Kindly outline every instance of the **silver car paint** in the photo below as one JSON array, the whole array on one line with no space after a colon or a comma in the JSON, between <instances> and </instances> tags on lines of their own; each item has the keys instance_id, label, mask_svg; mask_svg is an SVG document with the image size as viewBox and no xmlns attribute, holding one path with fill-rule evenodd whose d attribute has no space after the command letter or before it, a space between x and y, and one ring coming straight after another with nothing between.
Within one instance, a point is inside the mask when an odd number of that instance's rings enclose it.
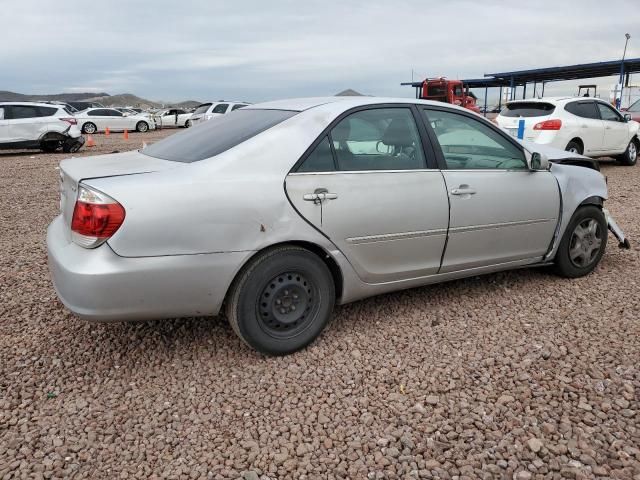
<instances>
[{"instance_id":1,"label":"silver car paint","mask_svg":"<svg viewBox=\"0 0 640 480\"><path fill-rule=\"evenodd\" d=\"M62 188L68 199L66 209L72 208L74 187L81 181L107 193L126 207L126 222L106 244L94 250L86 250L70 242L66 233L70 217L68 213L54 221L49 229L47 243L54 282L62 299L70 309L88 318L107 320L163 317L202 314L216 314L235 275L254 253L274 244L295 241L312 243L323 249L338 265L344 283L339 302L344 303L379 293L532 264L541 261L540 247L528 249L536 256L477 266L453 272L437 273L432 263L443 237L441 213L435 212L432 225L427 221L403 228L398 224L388 231L372 223L369 230L351 228L347 217L340 218L338 199L326 208L337 215L335 229L343 234L333 242L311 224L317 223L317 213L310 213L312 202L304 202L305 220L296 210L300 204L299 198L290 202L284 192L285 181L291 197L301 194L307 188L302 175L287 175L292 166L331 121L351 107L381 103L409 103L432 104L426 101L371 98L343 97L274 102L245 108L271 108L304 109L298 115L214 158L190 164L157 160L137 152L99 157L73 159L62 162L61 169L70 179ZM561 222L557 234L559 239L575 208L585 199L595 195L607 198L604 178L597 172L580 167L554 165L550 171L557 179L563 196ZM375 244L384 242L380 235L401 233L420 232L415 238L392 237L396 246L410 244L406 251L401 247L384 256ZM520 198L513 192L521 206L536 204L525 220L537 219L537 205L549 206L549 198ZM408 265L410 253L420 254L423 246L429 253L428 258L415 258L418 267L408 274L399 270L398 265ZM439 170L414 172L439 185ZM527 173L533 179L548 172ZM364 199L351 198L362 206L368 202ZM390 191L392 186L387 180L379 179ZM394 256L400 249L402 257L398 263ZM110 288L112 297L103 298ZM398 214L397 206L388 211ZM433 235L421 234L434 229ZM384 198L391 199L391 190Z\"/></svg>"}]
</instances>

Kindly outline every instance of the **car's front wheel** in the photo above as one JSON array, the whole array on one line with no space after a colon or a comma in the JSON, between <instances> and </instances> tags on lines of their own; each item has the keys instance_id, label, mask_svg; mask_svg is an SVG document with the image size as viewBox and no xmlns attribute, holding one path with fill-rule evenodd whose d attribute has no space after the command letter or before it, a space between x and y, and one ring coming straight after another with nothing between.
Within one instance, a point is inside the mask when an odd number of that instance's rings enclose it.
<instances>
[{"instance_id":1,"label":"car's front wheel","mask_svg":"<svg viewBox=\"0 0 640 480\"><path fill-rule=\"evenodd\" d=\"M617 157L618 162L623 165L628 166L633 166L636 164L639 151L640 147L640 142L637 138L633 138L628 145L627 148L623 154Z\"/></svg>"},{"instance_id":2,"label":"car's front wheel","mask_svg":"<svg viewBox=\"0 0 640 480\"><path fill-rule=\"evenodd\" d=\"M555 257L555 270L559 275L570 278L577 278L588 274L594 270L600 261L605 251L607 240L607 221L602 210L596 206L588 205L580 208L576 211L567 228L562 239Z\"/></svg>"},{"instance_id":3,"label":"car's front wheel","mask_svg":"<svg viewBox=\"0 0 640 480\"><path fill-rule=\"evenodd\" d=\"M82 125L82 132L85 134L92 134L96 132L97 128L95 124L91 122L88 122Z\"/></svg>"},{"instance_id":4,"label":"car's front wheel","mask_svg":"<svg viewBox=\"0 0 640 480\"><path fill-rule=\"evenodd\" d=\"M139 132L143 133L148 131L149 129L149 124L143 121L139 121L136 125L136 130Z\"/></svg>"},{"instance_id":5,"label":"car's front wheel","mask_svg":"<svg viewBox=\"0 0 640 480\"><path fill-rule=\"evenodd\" d=\"M190 128L191 126L191 120L187 120L184 125L185 128Z\"/></svg>"},{"instance_id":6,"label":"car's front wheel","mask_svg":"<svg viewBox=\"0 0 640 480\"><path fill-rule=\"evenodd\" d=\"M272 249L260 254L247 265L239 274L233 285L227 300L226 312L228 320L236 333L245 343L264 354L275 355L282 355L294 352L303 348L314 340L322 331L329 321L335 301L335 288L332 275L325 263L314 253L296 246L285 246Z\"/></svg>"}]
</instances>

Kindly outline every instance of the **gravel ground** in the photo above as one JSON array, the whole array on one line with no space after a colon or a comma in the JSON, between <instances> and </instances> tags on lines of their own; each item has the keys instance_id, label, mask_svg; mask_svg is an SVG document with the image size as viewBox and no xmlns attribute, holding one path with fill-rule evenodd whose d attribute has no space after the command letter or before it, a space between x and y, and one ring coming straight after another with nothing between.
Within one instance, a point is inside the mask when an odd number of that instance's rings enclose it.
<instances>
[{"instance_id":1,"label":"gravel ground","mask_svg":"<svg viewBox=\"0 0 640 480\"><path fill-rule=\"evenodd\" d=\"M360 478L607 478L640 479L640 297L640 169L604 164L612 197L607 206L633 241L632 251L620 251L611 237L602 265L590 277L569 281L538 269L497 274L391 294L338 308L332 326L308 350L283 358L264 358L243 345L224 319L199 318L131 324L90 324L73 317L56 299L46 269L45 228L58 211L56 166L63 154L0 154L0 478L243 478L247 479ZM172 132L133 133L126 143L119 134L93 136L99 146L81 151L80 155L130 149Z\"/></svg>"}]
</instances>

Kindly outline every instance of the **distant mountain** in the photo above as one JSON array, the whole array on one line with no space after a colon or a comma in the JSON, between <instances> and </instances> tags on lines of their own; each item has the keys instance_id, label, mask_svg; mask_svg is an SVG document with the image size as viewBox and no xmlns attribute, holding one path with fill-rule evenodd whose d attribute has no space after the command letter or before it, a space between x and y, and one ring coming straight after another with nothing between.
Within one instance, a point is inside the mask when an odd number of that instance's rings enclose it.
<instances>
[{"instance_id":1,"label":"distant mountain","mask_svg":"<svg viewBox=\"0 0 640 480\"><path fill-rule=\"evenodd\" d=\"M136 107L145 109L150 108L157 108L165 106L174 106L184 108L194 108L202 103L194 100L173 103L169 102L155 101L142 98L132 94L127 93L115 95L111 95L107 93L69 93L42 95L35 95L23 94L7 91L0 91L0 101L60 101L64 102L77 101L91 101L100 103L106 106L125 106Z\"/></svg>"},{"instance_id":2,"label":"distant mountain","mask_svg":"<svg viewBox=\"0 0 640 480\"><path fill-rule=\"evenodd\" d=\"M347 89L335 94L335 96L364 96L363 94L354 90L349 88L350 89Z\"/></svg>"},{"instance_id":3,"label":"distant mountain","mask_svg":"<svg viewBox=\"0 0 640 480\"><path fill-rule=\"evenodd\" d=\"M57 94L35 95L23 94L7 91L0 91L0 101L60 101L64 102L75 101L82 101L97 96L106 97L110 95L106 93L97 93L93 92L81 93L67 93Z\"/></svg>"}]
</instances>

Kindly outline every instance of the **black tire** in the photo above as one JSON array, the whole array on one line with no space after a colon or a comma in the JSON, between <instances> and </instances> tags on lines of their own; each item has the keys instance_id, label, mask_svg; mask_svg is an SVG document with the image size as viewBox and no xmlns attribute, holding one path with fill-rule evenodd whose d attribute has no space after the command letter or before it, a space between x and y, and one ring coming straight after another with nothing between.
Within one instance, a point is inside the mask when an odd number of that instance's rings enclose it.
<instances>
[{"instance_id":1,"label":"black tire","mask_svg":"<svg viewBox=\"0 0 640 480\"><path fill-rule=\"evenodd\" d=\"M63 146L63 152L66 153L75 153L81 148L82 144L81 142L75 141L67 141Z\"/></svg>"},{"instance_id":2,"label":"black tire","mask_svg":"<svg viewBox=\"0 0 640 480\"><path fill-rule=\"evenodd\" d=\"M93 134L97 132L97 128L95 124L91 122L87 122L83 124L82 129L82 133L87 134Z\"/></svg>"},{"instance_id":3,"label":"black tire","mask_svg":"<svg viewBox=\"0 0 640 480\"><path fill-rule=\"evenodd\" d=\"M139 121L136 125L136 131L139 132L144 133L148 131L149 129L149 125L147 122L143 121Z\"/></svg>"},{"instance_id":4,"label":"black tire","mask_svg":"<svg viewBox=\"0 0 640 480\"><path fill-rule=\"evenodd\" d=\"M621 165L628 166L633 166L637 163L637 159L640 149L640 141L636 138L632 138L624 153L616 157L616 159Z\"/></svg>"},{"instance_id":5,"label":"black tire","mask_svg":"<svg viewBox=\"0 0 640 480\"><path fill-rule=\"evenodd\" d=\"M60 149L62 145L62 144L60 140L52 139L46 139L41 142L41 150L46 153L54 153Z\"/></svg>"},{"instance_id":6,"label":"black tire","mask_svg":"<svg viewBox=\"0 0 640 480\"><path fill-rule=\"evenodd\" d=\"M588 205L579 208L574 214L568 226L560 243L554 262L554 270L558 275L569 278L575 278L587 275L593 271L600 261L606 248L608 231L606 218L602 210L598 206ZM580 238L578 227L582 230L584 236ZM595 224L594 231L588 229Z\"/></svg>"},{"instance_id":7,"label":"black tire","mask_svg":"<svg viewBox=\"0 0 640 480\"><path fill-rule=\"evenodd\" d=\"M187 120L184 125L185 128L190 128L191 126L191 120Z\"/></svg>"},{"instance_id":8,"label":"black tire","mask_svg":"<svg viewBox=\"0 0 640 480\"><path fill-rule=\"evenodd\" d=\"M231 289L227 300L226 311L227 317L236 334L247 344L261 353L272 355L283 355L300 350L313 341L322 331L329 321L335 302L335 287L331 273L323 261L315 254L305 249L294 246L283 246L266 251L250 261L238 275Z\"/></svg>"},{"instance_id":9,"label":"black tire","mask_svg":"<svg viewBox=\"0 0 640 480\"><path fill-rule=\"evenodd\" d=\"M582 145L578 142L574 140L571 140L567 145L565 148L565 151L572 151L578 154L582 155L583 153L583 149Z\"/></svg>"}]
</instances>

